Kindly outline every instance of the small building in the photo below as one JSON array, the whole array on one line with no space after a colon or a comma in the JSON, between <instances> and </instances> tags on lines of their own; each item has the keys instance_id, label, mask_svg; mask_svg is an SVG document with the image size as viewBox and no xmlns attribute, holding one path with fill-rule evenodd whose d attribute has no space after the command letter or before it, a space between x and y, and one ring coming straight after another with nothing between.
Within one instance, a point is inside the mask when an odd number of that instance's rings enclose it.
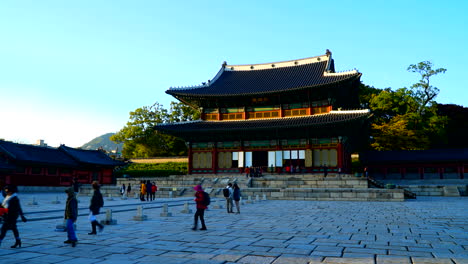
<instances>
[{"instance_id":1,"label":"small building","mask_svg":"<svg viewBox=\"0 0 468 264\"><path fill-rule=\"evenodd\" d=\"M351 155L368 137L368 119L371 112L367 109L360 109L358 90L361 74L356 70L336 72L331 52L327 50L326 54L303 59L262 64L228 65L225 61L214 78L197 86L180 88L170 88L166 92L182 102L201 111L201 119L196 121L156 125L155 130L176 136L185 140L188 147L189 174L243 172L247 166L278 173L287 172L310 173L326 170L331 171L351 172Z\"/></svg>"},{"instance_id":2,"label":"small building","mask_svg":"<svg viewBox=\"0 0 468 264\"><path fill-rule=\"evenodd\" d=\"M388 151L372 151L359 154L360 160L363 166L367 167L368 175L376 179L383 180L446 180L465 179L468 172L468 149L463 148L459 149L442 149L420 150Z\"/></svg>"},{"instance_id":3,"label":"small building","mask_svg":"<svg viewBox=\"0 0 468 264\"><path fill-rule=\"evenodd\" d=\"M88 184L95 180L99 181L102 184L109 184L113 183L113 172L116 167L124 165L123 162L113 160L100 150L84 150L67 147L63 144L58 148L44 147L24 144L20 144L4 141L0 141L0 180L8 184L12 184L24 186L69 186L73 178L77 179L79 183Z\"/></svg>"}]
</instances>

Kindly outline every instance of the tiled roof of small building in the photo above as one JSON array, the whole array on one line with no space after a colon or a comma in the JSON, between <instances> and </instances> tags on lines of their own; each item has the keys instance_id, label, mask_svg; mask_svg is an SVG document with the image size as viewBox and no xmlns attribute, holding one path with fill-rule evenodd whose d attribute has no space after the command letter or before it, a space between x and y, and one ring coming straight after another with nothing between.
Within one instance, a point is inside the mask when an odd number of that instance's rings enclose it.
<instances>
[{"instance_id":1,"label":"tiled roof of small building","mask_svg":"<svg viewBox=\"0 0 468 264\"><path fill-rule=\"evenodd\" d=\"M12 159L18 162L25 162L38 164L42 164L63 166L74 167L78 166L82 163L107 166L118 166L123 164L119 161L115 161L101 151L85 150L71 148L63 145L58 148L45 147L23 144L14 143L6 141L0 141L0 152L4 153Z\"/></svg>"},{"instance_id":2,"label":"tiled roof of small building","mask_svg":"<svg viewBox=\"0 0 468 264\"><path fill-rule=\"evenodd\" d=\"M361 73L355 70L346 72L334 73L334 64L331 58L331 52L326 55L319 56L304 59L264 64L246 65L229 65L223 64L223 66L214 79L199 86L176 88L171 87L166 93L177 97L192 96L190 97L223 96L235 96L274 93L286 91L292 91L307 88L322 86L354 79L360 77Z\"/></svg>"},{"instance_id":3,"label":"tiled roof of small building","mask_svg":"<svg viewBox=\"0 0 468 264\"><path fill-rule=\"evenodd\" d=\"M370 114L370 110L356 110L352 111L331 111L330 113L296 117L271 118L243 120L221 121L202 121L202 120L186 122L166 124L160 124L155 127L155 129L171 134L172 133L180 133L193 131L198 132L216 132L229 130L230 131L239 131L265 129L280 128L320 127L330 125L351 122L363 118L367 118Z\"/></svg>"},{"instance_id":4,"label":"tiled roof of small building","mask_svg":"<svg viewBox=\"0 0 468 264\"><path fill-rule=\"evenodd\" d=\"M111 166L115 166L122 165L122 162L116 161L111 158L103 152L98 150L87 150L71 148L64 145L60 145L59 150L60 150L74 158L77 162L98 165Z\"/></svg>"},{"instance_id":5,"label":"tiled roof of small building","mask_svg":"<svg viewBox=\"0 0 468 264\"><path fill-rule=\"evenodd\" d=\"M419 150L386 151L372 151L360 153L360 160L365 164L370 164L383 163L387 164L392 163L418 163L450 161L452 162L459 161L468 161L468 148L461 148L459 149L441 149Z\"/></svg>"},{"instance_id":6,"label":"tiled roof of small building","mask_svg":"<svg viewBox=\"0 0 468 264\"><path fill-rule=\"evenodd\" d=\"M78 164L73 158L58 150L54 148L45 147L23 144L19 144L6 141L0 141L0 152L4 152L8 156L17 161L24 162L29 162L39 164L64 165L62 166L78 166Z\"/></svg>"}]
</instances>

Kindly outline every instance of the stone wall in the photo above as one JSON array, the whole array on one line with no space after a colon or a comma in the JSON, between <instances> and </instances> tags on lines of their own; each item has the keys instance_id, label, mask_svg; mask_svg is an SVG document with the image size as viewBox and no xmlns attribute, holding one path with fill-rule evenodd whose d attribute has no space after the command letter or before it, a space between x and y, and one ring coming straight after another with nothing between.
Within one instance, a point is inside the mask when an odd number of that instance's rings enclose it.
<instances>
[{"instance_id":1,"label":"stone wall","mask_svg":"<svg viewBox=\"0 0 468 264\"><path fill-rule=\"evenodd\" d=\"M340 201L404 201L403 189L374 189L368 188L368 184L366 179L352 175L342 175L330 174L324 178L323 174L289 175L268 175L258 178L253 178L251 183L245 176L237 174L227 175L213 175L193 175L147 178L133 179L123 178L116 180L119 187L123 182L127 187L130 182L133 190L139 192L140 180L155 182L158 186L158 191L155 197L187 197L194 196L193 186L201 184L212 197L223 198L222 189L226 186L228 182L237 182L241 189L241 191L244 201L249 196L254 200L257 196L261 199L264 195L267 199L294 200L317 200ZM134 197L134 193L130 196Z\"/></svg>"}]
</instances>

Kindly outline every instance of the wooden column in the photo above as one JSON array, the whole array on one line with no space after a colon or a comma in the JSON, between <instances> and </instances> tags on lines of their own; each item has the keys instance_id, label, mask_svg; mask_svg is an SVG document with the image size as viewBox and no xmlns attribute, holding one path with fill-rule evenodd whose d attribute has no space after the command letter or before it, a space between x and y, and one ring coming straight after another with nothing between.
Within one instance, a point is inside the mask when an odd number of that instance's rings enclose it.
<instances>
[{"instance_id":1,"label":"wooden column","mask_svg":"<svg viewBox=\"0 0 468 264\"><path fill-rule=\"evenodd\" d=\"M213 147L212 154L212 170L213 174L217 174L217 169L218 159L216 142L215 142Z\"/></svg>"},{"instance_id":2,"label":"wooden column","mask_svg":"<svg viewBox=\"0 0 468 264\"><path fill-rule=\"evenodd\" d=\"M343 145L340 141L337 146L337 151L338 161L338 165L337 163L338 168L341 168L342 173L344 170L343 166L344 162Z\"/></svg>"},{"instance_id":3,"label":"wooden column","mask_svg":"<svg viewBox=\"0 0 468 264\"><path fill-rule=\"evenodd\" d=\"M193 166L193 155L192 146L191 142L188 142L188 174L192 174Z\"/></svg>"}]
</instances>

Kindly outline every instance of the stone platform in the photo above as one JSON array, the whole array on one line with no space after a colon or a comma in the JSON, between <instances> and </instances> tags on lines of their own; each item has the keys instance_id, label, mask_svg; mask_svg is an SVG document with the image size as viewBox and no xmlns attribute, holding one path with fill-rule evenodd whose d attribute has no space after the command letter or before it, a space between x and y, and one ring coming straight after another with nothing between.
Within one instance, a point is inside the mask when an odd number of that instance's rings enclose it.
<instances>
[{"instance_id":1,"label":"stone platform","mask_svg":"<svg viewBox=\"0 0 468 264\"><path fill-rule=\"evenodd\" d=\"M254 197L259 196L261 197L266 196L267 199L285 200L312 200L335 201L404 201L404 194L402 189L385 189L369 188L367 179L348 174L330 174L326 177L321 174L292 174L266 175L262 177L254 178L248 178L241 174L220 174L216 175L209 174L205 175L190 175L163 177L131 179L125 178L121 178L117 180L117 186L132 184L133 189L139 189L139 181L144 180L155 181L158 187L157 197L185 197L194 195L193 186L200 184L207 190L210 190L210 195L216 197L222 197L222 189L230 182L237 182L242 190L242 195L244 199L248 196Z\"/></svg>"}]
</instances>

